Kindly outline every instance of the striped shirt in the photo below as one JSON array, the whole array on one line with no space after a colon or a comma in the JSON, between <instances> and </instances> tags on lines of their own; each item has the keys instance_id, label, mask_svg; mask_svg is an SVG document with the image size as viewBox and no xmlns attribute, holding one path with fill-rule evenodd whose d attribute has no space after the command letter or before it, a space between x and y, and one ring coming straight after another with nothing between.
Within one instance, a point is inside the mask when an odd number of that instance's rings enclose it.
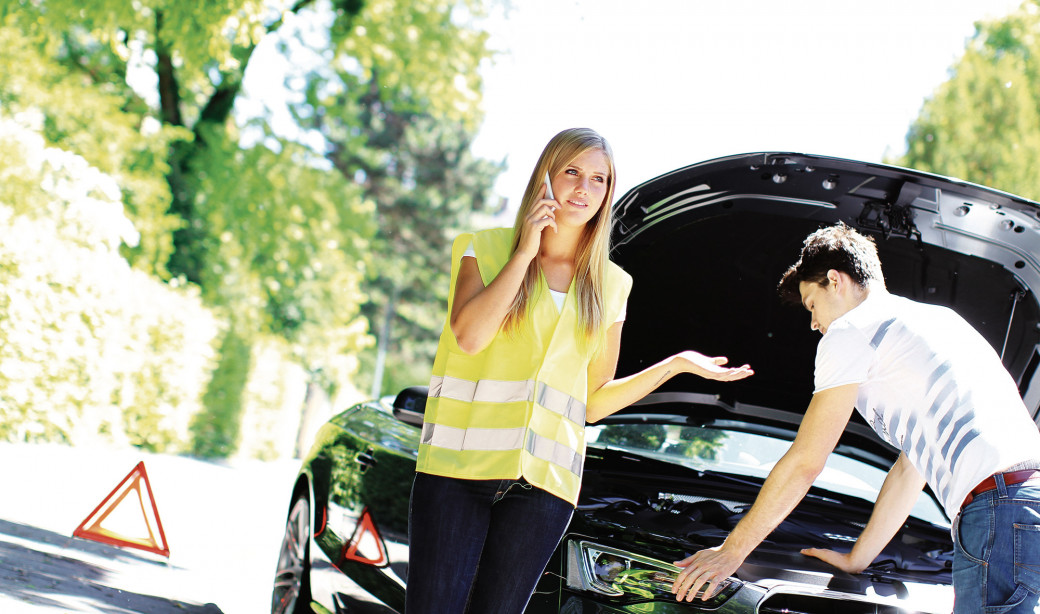
<instances>
[{"instance_id":1,"label":"striped shirt","mask_svg":"<svg viewBox=\"0 0 1040 614\"><path fill-rule=\"evenodd\" d=\"M988 342L952 309L913 301L873 289L865 301L832 323L818 345L815 376L816 392L846 384L859 384L856 408L883 440L903 451L938 496L951 520L956 515L967 493L989 475L1040 456L1040 432L1030 418L1015 383Z\"/></svg>"}]
</instances>

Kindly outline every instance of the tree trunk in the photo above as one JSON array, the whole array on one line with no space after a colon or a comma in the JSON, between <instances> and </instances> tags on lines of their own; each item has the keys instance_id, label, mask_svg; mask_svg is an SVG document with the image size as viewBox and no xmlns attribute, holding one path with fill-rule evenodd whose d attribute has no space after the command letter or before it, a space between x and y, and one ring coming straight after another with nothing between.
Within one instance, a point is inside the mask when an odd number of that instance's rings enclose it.
<instances>
[{"instance_id":1,"label":"tree trunk","mask_svg":"<svg viewBox=\"0 0 1040 614\"><path fill-rule=\"evenodd\" d=\"M393 283L386 307L384 319L379 336L376 361L371 390L371 399L378 399L382 394L382 388L385 364L391 335L391 327L395 312L395 305L399 295L398 283Z\"/></svg>"},{"instance_id":2,"label":"tree trunk","mask_svg":"<svg viewBox=\"0 0 1040 614\"><path fill-rule=\"evenodd\" d=\"M306 454L313 442L317 432L321 427L331 416L331 401L326 390L312 377L308 384L298 429L294 454L296 458L301 458Z\"/></svg>"}]
</instances>

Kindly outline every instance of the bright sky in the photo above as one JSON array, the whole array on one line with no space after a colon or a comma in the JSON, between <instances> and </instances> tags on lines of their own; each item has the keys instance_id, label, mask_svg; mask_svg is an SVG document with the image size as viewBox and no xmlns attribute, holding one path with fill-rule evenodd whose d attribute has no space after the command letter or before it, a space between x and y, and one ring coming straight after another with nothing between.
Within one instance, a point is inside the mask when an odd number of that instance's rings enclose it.
<instances>
[{"instance_id":1,"label":"bright sky","mask_svg":"<svg viewBox=\"0 0 1040 614\"><path fill-rule=\"evenodd\" d=\"M583 126L598 130L613 145L618 171L617 198L639 183L676 168L717 157L759 151L792 151L878 162L886 155L903 152L906 132L924 102L946 78L974 31L975 21L1008 15L1023 0L641 0L492 0L496 7L485 23L496 58L483 67L485 119L474 147L477 156L507 161L509 167L494 187L499 196L509 199L509 217L514 212L538 155L551 137L563 128ZM273 36L258 47L245 78L246 95L235 102L240 117L268 114L276 130L322 147L319 135L299 134L283 102L303 87L304 68L325 61L294 45L291 61L278 48ZM322 26L311 19L289 19L314 42L323 37ZM287 74L289 91L281 86Z\"/></svg>"},{"instance_id":2,"label":"bright sky","mask_svg":"<svg viewBox=\"0 0 1040 614\"><path fill-rule=\"evenodd\" d=\"M618 170L618 197L636 184L673 169L719 156L758 151L793 151L879 162L886 153L902 153L908 127L961 54L977 20L1003 16L1018 7L1022 0L806 0L791 2L752 0L515 0L507 16L498 8L489 23L490 45L501 53L484 71L485 119L475 148L477 155L497 160L507 158L510 168L496 184L496 192L508 198L514 212L533 166L546 142L561 129L583 125L601 132L613 146Z\"/></svg>"}]
</instances>

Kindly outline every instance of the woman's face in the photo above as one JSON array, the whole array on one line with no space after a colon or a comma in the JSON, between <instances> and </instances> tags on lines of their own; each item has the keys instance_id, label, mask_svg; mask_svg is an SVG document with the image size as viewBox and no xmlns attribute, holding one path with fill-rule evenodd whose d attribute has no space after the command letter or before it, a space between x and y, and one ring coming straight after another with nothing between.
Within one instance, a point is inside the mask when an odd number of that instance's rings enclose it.
<instances>
[{"instance_id":1,"label":"woman's face","mask_svg":"<svg viewBox=\"0 0 1040 614\"><path fill-rule=\"evenodd\" d=\"M598 149L592 149L580 154L552 178L552 187L555 199L562 207L555 213L557 225L583 226L594 217L602 205L608 191L610 164L605 153Z\"/></svg>"}]
</instances>

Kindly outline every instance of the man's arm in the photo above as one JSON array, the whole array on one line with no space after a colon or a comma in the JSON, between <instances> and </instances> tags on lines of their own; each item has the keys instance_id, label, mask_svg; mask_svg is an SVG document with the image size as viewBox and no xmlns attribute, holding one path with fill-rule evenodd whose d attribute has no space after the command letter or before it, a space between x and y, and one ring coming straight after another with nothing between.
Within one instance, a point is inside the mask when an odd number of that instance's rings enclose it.
<instances>
[{"instance_id":1,"label":"man's arm","mask_svg":"<svg viewBox=\"0 0 1040 614\"><path fill-rule=\"evenodd\" d=\"M706 585L702 598L706 600L721 582L733 574L748 555L794 508L804 496L824 466L827 458L835 446L849 419L856 400L859 384L850 384L825 390L814 395L799 428L797 435L789 450L772 469L750 511L737 525L721 546L699 552L675 564L685 568L679 574L672 587L677 599L691 601L701 586Z\"/></svg>"},{"instance_id":2,"label":"man's arm","mask_svg":"<svg viewBox=\"0 0 1040 614\"><path fill-rule=\"evenodd\" d=\"M816 557L849 573L858 573L870 565L901 527L915 504L925 483L924 479L910 463L905 454L900 454L899 458L890 470L882 487L868 523L849 554L831 550L810 548L802 550L803 554Z\"/></svg>"}]
</instances>

